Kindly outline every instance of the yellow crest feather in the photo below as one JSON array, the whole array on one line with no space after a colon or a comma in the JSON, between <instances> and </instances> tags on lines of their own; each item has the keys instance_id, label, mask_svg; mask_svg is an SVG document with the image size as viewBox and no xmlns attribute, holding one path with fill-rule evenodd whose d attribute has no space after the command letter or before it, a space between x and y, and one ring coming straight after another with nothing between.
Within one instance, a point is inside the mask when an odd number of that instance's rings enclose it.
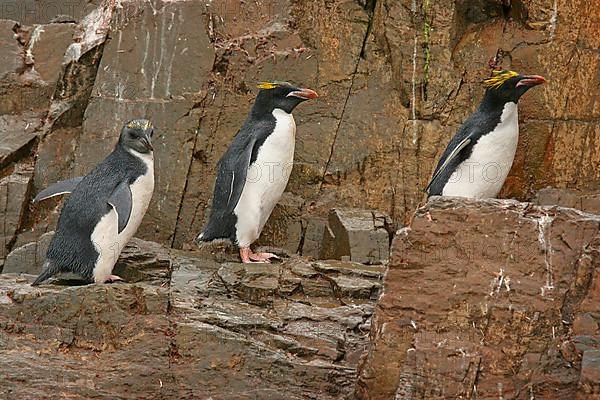
<instances>
[{"instance_id":1,"label":"yellow crest feather","mask_svg":"<svg viewBox=\"0 0 600 400\"><path fill-rule=\"evenodd\" d=\"M279 81L262 81L264 82L260 82L257 84L257 88L262 89L273 89L280 86L285 85L290 83Z\"/></svg>"},{"instance_id":2,"label":"yellow crest feather","mask_svg":"<svg viewBox=\"0 0 600 400\"><path fill-rule=\"evenodd\" d=\"M503 70L499 71L493 71L491 77L484 80L482 85L487 88L492 88L496 89L500 87L504 82L511 78L519 75L518 73L513 71L507 70Z\"/></svg>"},{"instance_id":3,"label":"yellow crest feather","mask_svg":"<svg viewBox=\"0 0 600 400\"><path fill-rule=\"evenodd\" d=\"M153 127L151 122L149 120L141 119L137 119L129 122L126 126L131 129L140 129L145 130L149 129Z\"/></svg>"}]
</instances>

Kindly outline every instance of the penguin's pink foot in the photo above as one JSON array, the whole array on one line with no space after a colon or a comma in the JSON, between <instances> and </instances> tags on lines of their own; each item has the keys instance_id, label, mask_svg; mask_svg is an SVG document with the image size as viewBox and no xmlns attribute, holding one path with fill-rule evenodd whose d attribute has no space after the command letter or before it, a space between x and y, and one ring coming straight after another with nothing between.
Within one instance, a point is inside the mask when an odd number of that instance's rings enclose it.
<instances>
[{"instance_id":1,"label":"penguin's pink foot","mask_svg":"<svg viewBox=\"0 0 600 400\"><path fill-rule=\"evenodd\" d=\"M120 277L116 275L109 275L104 282L105 283L113 283L118 281L122 281L124 280Z\"/></svg>"},{"instance_id":2,"label":"penguin's pink foot","mask_svg":"<svg viewBox=\"0 0 600 400\"><path fill-rule=\"evenodd\" d=\"M281 258L272 253L265 252L263 253L254 253L250 255L250 259L254 261L263 262L270 262L270 258L279 259Z\"/></svg>"},{"instance_id":3,"label":"penguin's pink foot","mask_svg":"<svg viewBox=\"0 0 600 400\"><path fill-rule=\"evenodd\" d=\"M270 263L270 258L274 258L279 259L279 257L274 254L270 253L255 253L248 247L246 248L240 248L240 256L243 263Z\"/></svg>"}]
</instances>

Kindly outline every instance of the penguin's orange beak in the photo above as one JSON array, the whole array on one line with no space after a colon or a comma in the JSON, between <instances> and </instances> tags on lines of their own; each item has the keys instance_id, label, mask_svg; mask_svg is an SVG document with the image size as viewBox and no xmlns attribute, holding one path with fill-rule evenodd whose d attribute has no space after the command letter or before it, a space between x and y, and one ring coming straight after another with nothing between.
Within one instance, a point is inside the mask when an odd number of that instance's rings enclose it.
<instances>
[{"instance_id":1,"label":"penguin's orange beak","mask_svg":"<svg viewBox=\"0 0 600 400\"><path fill-rule=\"evenodd\" d=\"M516 85L516 87L523 86L533 86L545 83L546 81L544 77L539 75L525 75Z\"/></svg>"},{"instance_id":2,"label":"penguin's orange beak","mask_svg":"<svg viewBox=\"0 0 600 400\"><path fill-rule=\"evenodd\" d=\"M317 98L319 97L318 94L314 91L310 89L304 88L300 90L290 92L287 96L289 97L290 96L297 97L301 99L306 100Z\"/></svg>"}]
</instances>

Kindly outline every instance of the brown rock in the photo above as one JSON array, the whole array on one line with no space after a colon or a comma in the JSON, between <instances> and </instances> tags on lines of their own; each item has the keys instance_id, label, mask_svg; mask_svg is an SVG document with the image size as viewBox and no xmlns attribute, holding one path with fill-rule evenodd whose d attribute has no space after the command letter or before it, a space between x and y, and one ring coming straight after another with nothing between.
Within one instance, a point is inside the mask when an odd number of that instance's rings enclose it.
<instances>
[{"instance_id":1,"label":"brown rock","mask_svg":"<svg viewBox=\"0 0 600 400\"><path fill-rule=\"evenodd\" d=\"M23 53L20 45L15 36L15 30L18 25L15 21L5 20L6 18L2 17L0 24L0 52L3 56L3 62L0 68L0 80L6 79L8 74L15 74L24 67Z\"/></svg>"},{"instance_id":2,"label":"brown rock","mask_svg":"<svg viewBox=\"0 0 600 400\"><path fill-rule=\"evenodd\" d=\"M117 262L114 268L114 273L128 282L141 282L139 281L151 282L155 284L164 284L168 283L171 269L171 258L168 249L165 248L154 242L145 241L137 238L132 238L121 253Z\"/></svg>"},{"instance_id":3,"label":"brown rock","mask_svg":"<svg viewBox=\"0 0 600 400\"><path fill-rule=\"evenodd\" d=\"M4 114L21 114L17 121L25 123L33 112L39 114L38 119L43 119L50 105L62 66L63 57L67 48L72 41L74 24L58 24L27 26L23 26L16 22L3 20L0 24L0 53L4 58L3 67L0 67L0 89L2 96L0 103L0 111ZM43 121L38 121L37 126Z\"/></svg>"},{"instance_id":4,"label":"brown rock","mask_svg":"<svg viewBox=\"0 0 600 400\"><path fill-rule=\"evenodd\" d=\"M581 363L581 378L580 383L584 388L583 390L588 393L597 393L600 388L600 350L588 350L583 353L583 357Z\"/></svg>"},{"instance_id":5,"label":"brown rock","mask_svg":"<svg viewBox=\"0 0 600 400\"><path fill-rule=\"evenodd\" d=\"M573 330L575 334L583 334L581 335L589 334L593 334L597 333L600 329L600 323L599 319L600 315L595 315L592 313L584 313L577 316L573 323Z\"/></svg>"},{"instance_id":6,"label":"brown rock","mask_svg":"<svg viewBox=\"0 0 600 400\"><path fill-rule=\"evenodd\" d=\"M335 290L342 296L360 299L368 299L377 300L379 293L380 285L376 282L358 278L354 278L342 275L331 278L335 284Z\"/></svg>"},{"instance_id":7,"label":"brown rock","mask_svg":"<svg viewBox=\"0 0 600 400\"><path fill-rule=\"evenodd\" d=\"M311 217L306 219L304 223L306 227L305 227L302 245L300 250L302 255L314 258L318 258L322 250L324 231L326 229L327 223L326 219Z\"/></svg>"},{"instance_id":8,"label":"brown rock","mask_svg":"<svg viewBox=\"0 0 600 400\"><path fill-rule=\"evenodd\" d=\"M72 398L82 399L92 396L103 398L130 397L133 390L145 394L160 392L162 386L172 386L172 381L164 372L168 364L169 344L167 310L167 290L156 287L127 285L68 287L58 287L47 285L40 288L33 288L25 281L3 274L0 278L0 347L4 356L0 361L4 372L0 392L4 398L58 398L66 395ZM17 384L27 380L27 385ZM62 387L57 392L57 382Z\"/></svg>"},{"instance_id":9,"label":"brown rock","mask_svg":"<svg viewBox=\"0 0 600 400\"><path fill-rule=\"evenodd\" d=\"M600 218L571 209L539 207L524 203L494 200L476 202L467 200L434 198L425 207L418 210L410 227L400 230L394 241L392 259L384 283L384 293L377 307L371 337L372 344L361 370L357 392L360 398L377 399L404 395L410 398L452 398L473 396L475 391L478 397L518 397L518 392L542 398L574 398L578 389L579 371L583 371L576 356L570 365L556 349L566 340L571 340L569 325L591 308L598 310L595 289L597 277L592 266L598 262Z\"/></svg>"},{"instance_id":10,"label":"brown rock","mask_svg":"<svg viewBox=\"0 0 600 400\"><path fill-rule=\"evenodd\" d=\"M600 348L600 337L596 336L576 336L573 338L573 342L580 356L586 351L590 350L594 350Z\"/></svg>"},{"instance_id":11,"label":"brown rock","mask_svg":"<svg viewBox=\"0 0 600 400\"><path fill-rule=\"evenodd\" d=\"M347 256L352 261L369 264L385 262L389 259L389 245L390 237L387 229L391 224L389 217L377 211L350 209L334 209L329 213L328 228L324 230L323 241L319 258L325 259L340 259Z\"/></svg>"},{"instance_id":12,"label":"brown rock","mask_svg":"<svg viewBox=\"0 0 600 400\"><path fill-rule=\"evenodd\" d=\"M535 203L542 206L553 205L558 205L564 207L576 208L594 214L600 214L600 194L595 193L587 194L572 190L567 189L545 188L538 192L535 199Z\"/></svg>"},{"instance_id":13,"label":"brown rock","mask_svg":"<svg viewBox=\"0 0 600 400\"><path fill-rule=\"evenodd\" d=\"M288 285L314 281L317 273L307 262L294 258L281 264L262 265L220 264L195 261L195 266L181 258L175 261L179 266L174 269L171 286L174 296L171 304L179 319L185 316L185 322L179 323L176 338L177 357L172 366L179 383L198 397L214 396L226 398L253 398L277 398L284 387L288 398L336 398L350 394L355 364L365 345L359 334L372 310L372 301L355 307L342 305L332 292L315 292L317 298L305 291L295 294L290 293ZM222 378L231 384L225 385L218 383Z\"/></svg>"},{"instance_id":14,"label":"brown rock","mask_svg":"<svg viewBox=\"0 0 600 400\"><path fill-rule=\"evenodd\" d=\"M31 242L17 248L15 248L7 255L2 272L5 273L20 273L38 275L41 273L43 264L46 258L46 254L51 240L54 234L54 231L43 234L37 242Z\"/></svg>"},{"instance_id":15,"label":"brown rock","mask_svg":"<svg viewBox=\"0 0 600 400\"><path fill-rule=\"evenodd\" d=\"M75 25L72 23L66 23L54 24L38 25L33 29L26 51L26 60L44 82L54 88L62 70L62 63L66 49L72 43Z\"/></svg>"},{"instance_id":16,"label":"brown rock","mask_svg":"<svg viewBox=\"0 0 600 400\"><path fill-rule=\"evenodd\" d=\"M331 282L344 278L348 284L355 278L354 286L378 285L383 271L368 267L364 271L357 265L330 265L326 262L319 262L320 273L305 259L293 258L283 263L267 265L219 264L196 253L167 249L155 243L135 239L125 248L116 269L131 280L140 278L154 283L66 286L48 284L33 288L29 284L33 275L0 274L0 347L3 355L0 366L5 373L0 381L0 395L19 398L64 397L83 399L92 396L103 398L151 398L159 394L165 399L198 398L280 398L279 392L292 399L316 398L335 399L351 396L358 360L365 349L374 303L360 291L333 292ZM329 290L313 297L299 286L318 277L329 285ZM52 388L64 379L76 383L63 384L56 397ZM294 281L296 290L289 290ZM27 380L27 385L16 384Z\"/></svg>"},{"instance_id":17,"label":"brown rock","mask_svg":"<svg viewBox=\"0 0 600 400\"><path fill-rule=\"evenodd\" d=\"M41 115L39 114L30 112L16 116L10 115L0 115L0 129L3 133L0 137L0 170L10 165L9 164L29 155L33 141L36 136L41 125Z\"/></svg>"},{"instance_id":18,"label":"brown rock","mask_svg":"<svg viewBox=\"0 0 600 400\"><path fill-rule=\"evenodd\" d=\"M124 120L137 116L152 118L158 128L156 195L142 227L144 237L178 248L189 247L202 226L214 183L216 163L239 129L254 99L257 80L284 79L318 90L320 99L301 105L294 114L298 126L295 161L287 192L268 224L260 243L297 251L315 257L321 251L310 236L319 235L323 225L309 223L326 217L330 208L373 208L390 215L397 226L404 224L424 197L423 190L443 149L460 124L474 110L483 93L480 83L489 73L488 60L499 54L502 67L546 75L548 83L531 91L520 101L521 135L516 159L502 195L531 200L539 189L547 186L580 191L587 196L580 207L594 211L599 176L598 140L595 66L599 63L593 4L550 3L536 0L505 3L482 1L428 2L415 7L398 1L270 0L258 3L229 1L206 4L200 0L139 2L92 1L70 6L29 0L1 7L0 54L6 62L0 70L0 111L14 119L8 131L19 133L29 123L28 135L11 134L1 139L0 168L24 156L39 136L34 183L36 192L54 181L85 173L111 150ZM53 206L38 207L24 223L17 241L22 246L54 227L57 211Z\"/></svg>"},{"instance_id":19,"label":"brown rock","mask_svg":"<svg viewBox=\"0 0 600 400\"><path fill-rule=\"evenodd\" d=\"M25 25L40 24L47 24L54 21L77 21L100 4L103 0L92 0L84 2L56 2L49 0L24 0L17 2L3 3L0 15L2 19L11 19L19 22Z\"/></svg>"},{"instance_id":20,"label":"brown rock","mask_svg":"<svg viewBox=\"0 0 600 400\"><path fill-rule=\"evenodd\" d=\"M16 164L11 174L0 179L0 209L4 210L2 217L2 229L0 232L0 262L3 261L15 240L17 231L19 227L24 214L27 212L28 205L26 201L32 174L32 167L30 163Z\"/></svg>"}]
</instances>

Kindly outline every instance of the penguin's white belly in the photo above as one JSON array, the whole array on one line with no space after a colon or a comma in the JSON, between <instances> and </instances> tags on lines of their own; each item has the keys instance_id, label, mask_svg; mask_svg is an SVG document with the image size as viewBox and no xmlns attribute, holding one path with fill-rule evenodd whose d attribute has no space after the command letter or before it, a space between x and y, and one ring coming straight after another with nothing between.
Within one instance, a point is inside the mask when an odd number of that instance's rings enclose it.
<instances>
[{"instance_id":1,"label":"penguin's white belly","mask_svg":"<svg viewBox=\"0 0 600 400\"><path fill-rule=\"evenodd\" d=\"M292 170L294 154L296 125L292 115L276 108L272 113L276 119L276 125L273 133L268 136L260 148L255 162L250 166L242 193L234 211L237 217L236 230L237 242L240 247L247 247L258 238L271 213L286 188Z\"/></svg>"},{"instance_id":2,"label":"penguin's white belly","mask_svg":"<svg viewBox=\"0 0 600 400\"><path fill-rule=\"evenodd\" d=\"M478 199L483 198L493 198L498 195L512 166L516 151L519 133L517 104L511 102L506 104L499 123L493 131L481 137L473 147L470 157L460 164L449 179L442 192L442 196L453 196L466 197Z\"/></svg>"},{"instance_id":3,"label":"penguin's white belly","mask_svg":"<svg viewBox=\"0 0 600 400\"><path fill-rule=\"evenodd\" d=\"M147 169L146 174L140 176L131 184L130 188L132 196L132 208L129 220L124 230L119 235L119 242L122 250L130 239L136 232L148 208L153 194L154 186L154 168L152 155L138 155L146 165Z\"/></svg>"},{"instance_id":4,"label":"penguin's white belly","mask_svg":"<svg viewBox=\"0 0 600 400\"><path fill-rule=\"evenodd\" d=\"M95 264L93 273L95 283L103 283L112 272L112 270L119 256L121 249L118 234L118 218L116 210L113 207L108 213L104 215L96 226L91 236L91 240L99 254Z\"/></svg>"},{"instance_id":5,"label":"penguin's white belly","mask_svg":"<svg viewBox=\"0 0 600 400\"><path fill-rule=\"evenodd\" d=\"M130 185L130 189L132 196L132 207L130 217L126 226L121 233L118 233L118 214L114 208L102 218L92 233L91 238L99 255L94 270L94 279L96 283L102 283L111 274L121 252L125 246L133 236L137 230L146 212L153 194L154 184L154 176L153 159L152 155L134 154L147 165L147 170L145 174L140 176Z\"/></svg>"}]
</instances>

